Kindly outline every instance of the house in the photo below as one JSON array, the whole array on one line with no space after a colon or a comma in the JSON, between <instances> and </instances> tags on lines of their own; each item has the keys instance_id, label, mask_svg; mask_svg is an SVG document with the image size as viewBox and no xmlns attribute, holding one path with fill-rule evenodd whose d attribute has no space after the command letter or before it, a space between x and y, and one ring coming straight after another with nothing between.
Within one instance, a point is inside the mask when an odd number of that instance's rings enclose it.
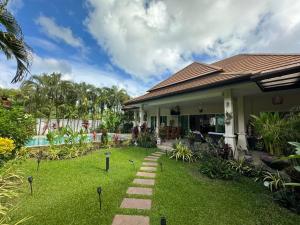
<instances>
[{"instance_id":1,"label":"house","mask_svg":"<svg viewBox=\"0 0 300 225\"><path fill-rule=\"evenodd\" d=\"M136 125L140 125L146 121L149 128L155 129L158 134L161 125L179 127L183 134L190 130L219 135L223 135L226 141L233 149L236 154L238 148L246 150L248 146L247 141L247 133L251 133L249 129L249 123L250 115L268 111L273 112L277 111L282 112L288 112L294 107L300 105L300 54L241 54L209 64L194 62L151 88L146 94L132 99L126 103L126 108L134 111Z\"/></svg>"}]
</instances>

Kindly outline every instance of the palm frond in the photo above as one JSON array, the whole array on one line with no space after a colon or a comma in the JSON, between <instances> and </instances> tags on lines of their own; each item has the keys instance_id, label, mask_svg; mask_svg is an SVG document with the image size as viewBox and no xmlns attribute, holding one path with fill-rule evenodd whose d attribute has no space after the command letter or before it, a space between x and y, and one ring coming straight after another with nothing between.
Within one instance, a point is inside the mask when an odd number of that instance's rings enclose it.
<instances>
[{"instance_id":1,"label":"palm frond","mask_svg":"<svg viewBox=\"0 0 300 225\"><path fill-rule=\"evenodd\" d=\"M24 39L18 39L14 34L6 32L0 31L0 50L2 50L8 59L15 58L17 62L17 70L15 75L11 83L15 83L22 80L29 72L28 68L31 64L31 51L30 49L23 40Z\"/></svg>"}]
</instances>

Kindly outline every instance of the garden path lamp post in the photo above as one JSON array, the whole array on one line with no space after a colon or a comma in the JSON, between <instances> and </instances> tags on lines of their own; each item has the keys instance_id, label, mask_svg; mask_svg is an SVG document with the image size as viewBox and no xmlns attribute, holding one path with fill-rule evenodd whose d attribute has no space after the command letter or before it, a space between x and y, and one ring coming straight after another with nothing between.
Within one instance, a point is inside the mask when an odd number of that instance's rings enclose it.
<instances>
[{"instance_id":1,"label":"garden path lamp post","mask_svg":"<svg viewBox=\"0 0 300 225\"><path fill-rule=\"evenodd\" d=\"M165 217L161 217L161 219L160 224L163 225L167 225L166 218Z\"/></svg>"},{"instance_id":2,"label":"garden path lamp post","mask_svg":"<svg viewBox=\"0 0 300 225\"><path fill-rule=\"evenodd\" d=\"M161 172L163 172L163 164L164 163L160 162Z\"/></svg>"},{"instance_id":3,"label":"garden path lamp post","mask_svg":"<svg viewBox=\"0 0 300 225\"><path fill-rule=\"evenodd\" d=\"M106 172L108 172L110 165L110 158L111 152L107 152L105 153L106 159Z\"/></svg>"},{"instance_id":4,"label":"garden path lamp post","mask_svg":"<svg viewBox=\"0 0 300 225\"><path fill-rule=\"evenodd\" d=\"M97 191L99 197L100 211L102 208L102 198L101 200L102 189L103 188L99 187L98 186Z\"/></svg>"},{"instance_id":5,"label":"garden path lamp post","mask_svg":"<svg viewBox=\"0 0 300 225\"><path fill-rule=\"evenodd\" d=\"M32 186L33 178L34 177L30 176L29 175L28 180L30 186L31 196L33 194L33 190Z\"/></svg>"}]
</instances>

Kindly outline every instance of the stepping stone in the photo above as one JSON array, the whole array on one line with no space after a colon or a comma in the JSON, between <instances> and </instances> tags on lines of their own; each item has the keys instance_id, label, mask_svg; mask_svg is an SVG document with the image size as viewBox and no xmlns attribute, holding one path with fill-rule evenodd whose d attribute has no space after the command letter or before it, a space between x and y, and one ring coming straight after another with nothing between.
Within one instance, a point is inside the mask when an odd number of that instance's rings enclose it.
<instances>
[{"instance_id":1,"label":"stepping stone","mask_svg":"<svg viewBox=\"0 0 300 225\"><path fill-rule=\"evenodd\" d=\"M151 166L155 167L158 166L158 163L154 162L143 162L142 165L145 166Z\"/></svg>"},{"instance_id":2,"label":"stepping stone","mask_svg":"<svg viewBox=\"0 0 300 225\"><path fill-rule=\"evenodd\" d=\"M128 194L139 195L146 195L151 196L153 192L152 193L152 188L135 187L129 187L126 193Z\"/></svg>"},{"instance_id":3,"label":"stepping stone","mask_svg":"<svg viewBox=\"0 0 300 225\"><path fill-rule=\"evenodd\" d=\"M143 172L137 172L136 176L144 177L155 178L156 174L155 173Z\"/></svg>"},{"instance_id":4,"label":"stepping stone","mask_svg":"<svg viewBox=\"0 0 300 225\"><path fill-rule=\"evenodd\" d=\"M144 171L153 172L157 170L155 167L141 167L140 170Z\"/></svg>"},{"instance_id":5,"label":"stepping stone","mask_svg":"<svg viewBox=\"0 0 300 225\"><path fill-rule=\"evenodd\" d=\"M162 156L160 154L156 154L154 153L149 156L160 157Z\"/></svg>"},{"instance_id":6,"label":"stepping stone","mask_svg":"<svg viewBox=\"0 0 300 225\"><path fill-rule=\"evenodd\" d=\"M161 157L155 156L150 156L152 155L146 157L148 158L159 159Z\"/></svg>"},{"instance_id":7,"label":"stepping stone","mask_svg":"<svg viewBox=\"0 0 300 225\"><path fill-rule=\"evenodd\" d=\"M152 158L150 158L146 157L146 158L143 159L146 161L158 161L157 157L156 159Z\"/></svg>"},{"instance_id":8,"label":"stepping stone","mask_svg":"<svg viewBox=\"0 0 300 225\"><path fill-rule=\"evenodd\" d=\"M153 186L155 184L155 180L153 179L141 179L137 178L135 179L134 179L133 183L136 184L142 185L146 185Z\"/></svg>"},{"instance_id":9,"label":"stepping stone","mask_svg":"<svg viewBox=\"0 0 300 225\"><path fill-rule=\"evenodd\" d=\"M162 155L166 153L164 152L158 151L160 152L155 152L151 154L158 154Z\"/></svg>"},{"instance_id":10,"label":"stepping stone","mask_svg":"<svg viewBox=\"0 0 300 225\"><path fill-rule=\"evenodd\" d=\"M144 216L124 215L116 215L113 220L113 221L112 225L150 225L150 220L148 216Z\"/></svg>"},{"instance_id":11,"label":"stepping stone","mask_svg":"<svg viewBox=\"0 0 300 225\"><path fill-rule=\"evenodd\" d=\"M152 201L149 199L142 199L128 198L124 198L122 202L120 207L122 208L135 209L151 209L151 205Z\"/></svg>"}]
</instances>

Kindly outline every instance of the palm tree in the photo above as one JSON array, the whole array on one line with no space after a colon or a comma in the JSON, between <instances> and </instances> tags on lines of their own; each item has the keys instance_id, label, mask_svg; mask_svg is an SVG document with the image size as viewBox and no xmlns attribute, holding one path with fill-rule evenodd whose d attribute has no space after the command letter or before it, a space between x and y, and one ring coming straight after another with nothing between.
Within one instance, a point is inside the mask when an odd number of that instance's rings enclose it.
<instances>
[{"instance_id":1,"label":"palm tree","mask_svg":"<svg viewBox=\"0 0 300 225\"><path fill-rule=\"evenodd\" d=\"M17 62L17 70L15 75L13 79L12 78L12 83L15 83L23 79L29 71L28 71L31 61L31 50L24 41L23 36L22 30L18 23L14 17L7 9L8 0L0 0L0 24L2 25L0 29L0 49L5 55L7 59L15 58Z\"/></svg>"}]
</instances>

